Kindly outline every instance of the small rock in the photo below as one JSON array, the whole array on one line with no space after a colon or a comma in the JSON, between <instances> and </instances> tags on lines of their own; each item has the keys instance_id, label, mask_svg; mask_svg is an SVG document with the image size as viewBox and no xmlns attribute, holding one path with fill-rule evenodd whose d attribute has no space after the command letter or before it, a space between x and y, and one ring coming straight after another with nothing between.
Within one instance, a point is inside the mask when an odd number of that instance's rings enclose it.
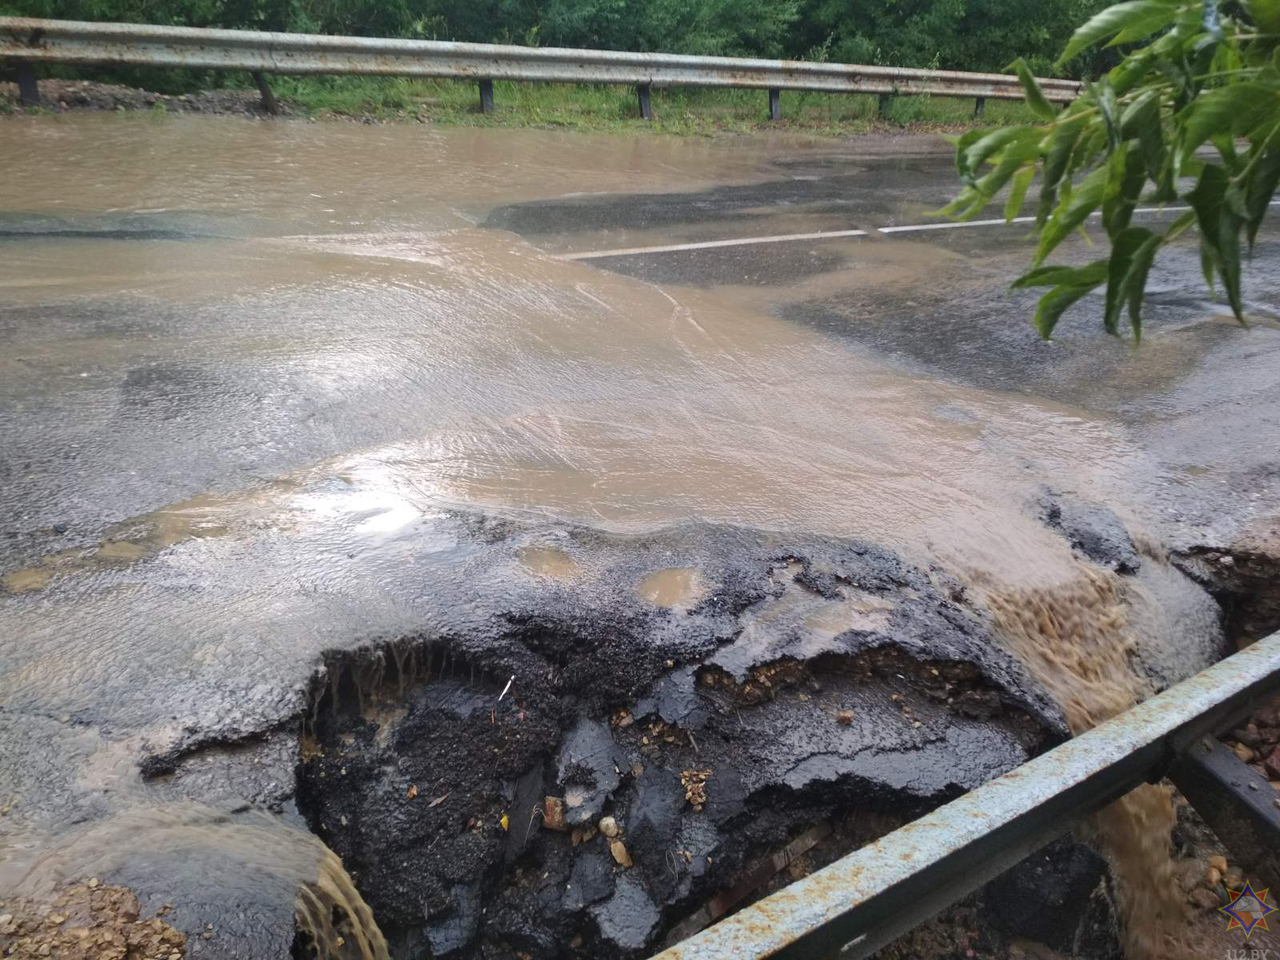
<instances>
[{"instance_id":1,"label":"small rock","mask_svg":"<svg viewBox=\"0 0 1280 960\"><path fill-rule=\"evenodd\" d=\"M615 861L621 866L625 868L633 867L633 863L626 847L621 840L615 839L609 843L610 851Z\"/></svg>"},{"instance_id":2,"label":"small rock","mask_svg":"<svg viewBox=\"0 0 1280 960\"><path fill-rule=\"evenodd\" d=\"M598 824L598 828L601 834L610 839L615 838L619 835L620 829L615 819L609 815L601 819Z\"/></svg>"},{"instance_id":3,"label":"small rock","mask_svg":"<svg viewBox=\"0 0 1280 960\"><path fill-rule=\"evenodd\" d=\"M842 725L848 726L852 724L854 719L854 711L849 709L845 709L837 712L835 716L837 722Z\"/></svg>"},{"instance_id":4,"label":"small rock","mask_svg":"<svg viewBox=\"0 0 1280 960\"><path fill-rule=\"evenodd\" d=\"M798 880L809 875L812 871L812 863L810 859L807 855L803 855L791 861L787 866L786 871L791 880Z\"/></svg>"},{"instance_id":5,"label":"small rock","mask_svg":"<svg viewBox=\"0 0 1280 960\"><path fill-rule=\"evenodd\" d=\"M96 888L99 884L98 878L92 878L87 882L87 886L91 889Z\"/></svg>"},{"instance_id":6,"label":"small rock","mask_svg":"<svg viewBox=\"0 0 1280 960\"><path fill-rule=\"evenodd\" d=\"M1220 874L1226 872L1228 867L1227 859L1223 856L1219 855L1208 857L1207 863L1209 868L1217 870Z\"/></svg>"},{"instance_id":7,"label":"small rock","mask_svg":"<svg viewBox=\"0 0 1280 960\"><path fill-rule=\"evenodd\" d=\"M1274 780L1280 780L1280 749L1274 749L1263 762L1263 766L1269 779Z\"/></svg>"},{"instance_id":8,"label":"small rock","mask_svg":"<svg viewBox=\"0 0 1280 960\"><path fill-rule=\"evenodd\" d=\"M565 818L565 807L563 799L553 796L548 796L544 799L543 816L543 825L549 829L562 832L569 828Z\"/></svg>"},{"instance_id":9,"label":"small rock","mask_svg":"<svg viewBox=\"0 0 1280 960\"><path fill-rule=\"evenodd\" d=\"M1222 874L1220 870L1210 865L1205 871L1203 880L1206 886L1210 888L1216 888L1217 884L1221 882L1222 878Z\"/></svg>"},{"instance_id":10,"label":"small rock","mask_svg":"<svg viewBox=\"0 0 1280 960\"><path fill-rule=\"evenodd\" d=\"M1241 743L1251 748L1256 748L1260 746L1262 741L1256 726L1249 724L1246 728L1238 729L1233 732L1234 738Z\"/></svg>"},{"instance_id":11,"label":"small rock","mask_svg":"<svg viewBox=\"0 0 1280 960\"><path fill-rule=\"evenodd\" d=\"M1255 754L1251 748L1242 743L1236 743L1232 749L1240 760L1247 764L1253 761Z\"/></svg>"}]
</instances>

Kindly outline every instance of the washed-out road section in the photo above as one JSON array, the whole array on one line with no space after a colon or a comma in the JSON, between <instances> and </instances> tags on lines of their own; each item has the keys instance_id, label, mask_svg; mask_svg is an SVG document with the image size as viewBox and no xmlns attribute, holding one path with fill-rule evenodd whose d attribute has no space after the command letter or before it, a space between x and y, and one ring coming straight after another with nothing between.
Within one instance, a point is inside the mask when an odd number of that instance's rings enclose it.
<instances>
[{"instance_id":1,"label":"washed-out road section","mask_svg":"<svg viewBox=\"0 0 1280 960\"><path fill-rule=\"evenodd\" d=\"M880 228L925 223L955 188L946 152L929 138L802 143L769 137L698 141L508 131L115 117L5 118L0 143L0 477L0 892L36 896L65 880L95 876L134 888L147 911L169 901L193 957L274 956L305 948L334 955L637 956L713 917L713 896L736 886L762 856L819 830L808 857L818 863L1012 767L1068 734L1095 645L1133 650L1132 672L1105 680L1136 696L1176 681L1221 656L1229 641L1277 626L1277 416L1276 239L1264 231L1247 275L1253 330L1239 329L1201 287L1195 248L1172 248L1157 266L1142 349L1102 336L1093 299L1071 312L1052 344L1034 337L1030 298L1006 290L1028 257L1024 225L897 233ZM1064 255L1083 262L1098 252L1075 242Z\"/></svg>"}]
</instances>

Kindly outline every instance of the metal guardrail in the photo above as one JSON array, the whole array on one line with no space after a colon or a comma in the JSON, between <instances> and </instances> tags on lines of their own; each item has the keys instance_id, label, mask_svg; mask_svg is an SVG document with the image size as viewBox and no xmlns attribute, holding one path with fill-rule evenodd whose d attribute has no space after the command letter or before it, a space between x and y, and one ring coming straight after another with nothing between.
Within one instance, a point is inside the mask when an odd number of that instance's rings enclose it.
<instances>
[{"instance_id":1,"label":"metal guardrail","mask_svg":"<svg viewBox=\"0 0 1280 960\"><path fill-rule=\"evenodd\" d=\"M482 110L493 109L492 81L501 80L631 85L639 91L642 116L651 117L649 90L669 86L768 89L771 117L780 118L780 90L879 95L924 95L975 98L978 114L986 99L1021 99L1024 93L1016 77L1007 75L791 61L389 39L0 17L0 61L14 61L29 79L24 92L37 97L32 63L105 64L247 71L255 75L267 100L265 74L350 74L472 79L480 82ZM1048 78L1040 82L1048 99L1065 103L1078 95L1079 83Z\"/></svg>"},{"instance_id":2,"label":"metal guardrail","mask_svg":"<svg viewBox=\"0 0 1280 960\"><path fill-rule=\"evenodd\" d=\"M818 958L839 954L841 960L861 959L994 878L1069 829L1078 820L1147 781L1168 775L1229 846L1240 835L1242 846L1232 846L1233 859L1274 883L1280 842L1280 801L1269 784L1232 754L1202 739L1234 724L1258 706L1263 696L1280 688L1280 633L1274 634L1113 719L767 897L659 954L654 960L742 960Z\"/></svg>"}]
</instances>

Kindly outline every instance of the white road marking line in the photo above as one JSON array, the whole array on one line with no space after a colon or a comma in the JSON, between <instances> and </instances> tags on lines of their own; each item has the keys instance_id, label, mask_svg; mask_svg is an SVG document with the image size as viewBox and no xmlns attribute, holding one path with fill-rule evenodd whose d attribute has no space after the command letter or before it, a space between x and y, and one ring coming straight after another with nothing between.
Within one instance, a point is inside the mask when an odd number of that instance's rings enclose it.
<instances>
[{"instance_id":1,"label":"white road marking line","mask_svg":"<svg viewBox=\"0 0 1280 960\"><path fill-rule=\"evenodd\" d=\"M967 221L952 221L911 225L887 226L865 230L849 230L766 236L644 247L623 248L600 251L588 251L559 255L558 259L573 261L719 248L750 245L818 240L865 236L875 233L887 234L1014 224L1034 222L1035 217L1026 216L1007 221L1003 218ZM1133 214L1177 213L1191 210L1188 205L1135 209ZM1280 201L1272 201L1271 206L1279 206ZM1102 213L1096 212L1090 217L1099 217Z\"/></svg>"},{"instance_id":2,"label":"white road marking line","mask_svg":"<svg viewBox=\"0 0 1280 960\"><path fill-rule=\"evenodd\" d=\"M979 226L1002 225L1009 223L1018 223L1033 222L1036 217L1018 217L1009 222L1003 218L982 220L962 221L952 221L912 225L888 226L876 228L878 232L886 234L921 231L937 230Z\"/></svg>"},{"instance_id":3,"label":"white road marking line","mask_svg":"<svg viewBox=\"0 0 1280 960\"><path fill-rule=\"evenodd\" d=\"M921 231L977 226L1001 225L1034 222L1036 218L1031 216L1024 216L1007 221L1003 218L968 221L954 221L915 225L889 226L877 228L880 233L891 233ZM1133 211L1134 215L1174 212L1182 212L1192 209L1188 206L1167 206L1155 208L1137 208ZM1089 218L1101 217L1101 212L1094 212Z\"/></svg>"},{"instance_id":4,"label":"white road marking line","mask_svg":"<svg viewBox=\"0 0 1280 960\"><path fill-rule=\"evenodd\" d=\"M868 230L844 230L797 234L767 236L645 247L626 248L602 251L590 251L559 255L560 260L580 260L657 253L676 252L747 245L830 239L848 237L867 236Z\"/></svg>"}]
</instances>

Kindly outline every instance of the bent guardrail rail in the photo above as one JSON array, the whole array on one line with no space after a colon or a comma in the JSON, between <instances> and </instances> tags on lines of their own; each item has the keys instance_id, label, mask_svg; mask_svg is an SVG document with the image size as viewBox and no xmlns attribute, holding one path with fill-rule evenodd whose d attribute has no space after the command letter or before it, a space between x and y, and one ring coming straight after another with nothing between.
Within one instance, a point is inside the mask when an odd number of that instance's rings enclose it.
<instances>
[{"instance_id":1,"label":"bent guardrail rail","mask_svg":"<svg viewBox=\"0 0 1280 960\"><path fill-rule=\"evenodd\" d=\"M1016 76L1008 75L792 61L337 36L6 17L0 17L0 61L16 62L23 94L38 99L32 63L102 64L248 71L257 78L266 101L265 74L348 74L470 79L480 82L482 110L491 111L493 80L631 85L639 91L642 116L650 117L649 90L669 86L768 89L772 117L778 120L780 90L880 95L926 95L974 98L980 108L985 99L1021 99L1024 93ZM1040 81L1048 99L1064 103L1076 97L1080 86L1075 81L1048 79Z\"/></svg>"},{"instance_id":2,"label":"bent guardrail rail","mask_svg":"<svg viewBox=\"0 0 1280 960\"><path fill-rule=\"evenodd\" d=\"M1266 638L1176 686L767 897L657 955L653 960L749 960L840 956L841 960L861 959L994 878L1069 829L1080 819L1145 782L1169 776L1238 860L1265 882L1280 883L1280 800L1269 784L1209 735L1231 727L1280 687L1280 632Z\"/></svg>"}]
</instances>

